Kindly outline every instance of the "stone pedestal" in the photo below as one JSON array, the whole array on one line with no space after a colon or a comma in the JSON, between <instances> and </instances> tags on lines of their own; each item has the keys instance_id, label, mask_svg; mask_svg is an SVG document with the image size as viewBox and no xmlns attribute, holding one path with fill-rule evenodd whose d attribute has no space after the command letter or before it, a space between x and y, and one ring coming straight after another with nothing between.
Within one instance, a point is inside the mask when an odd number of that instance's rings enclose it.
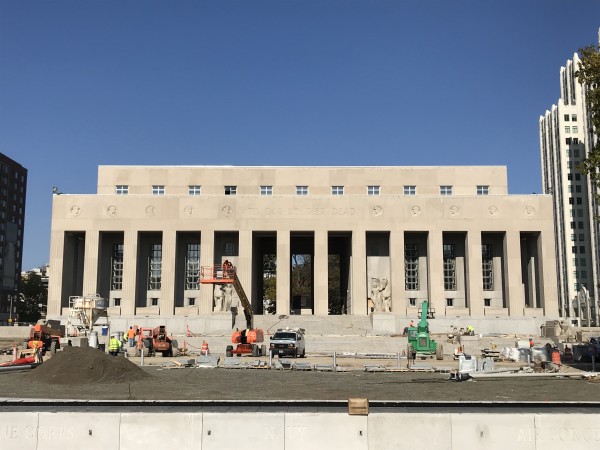
<instances>
[{"instance_id":1,"label":"stone pedestal","mask_svg":"<svg viewBox=\"0 0 600 450\"><path fill-rule=\"evenodd\" d=\"M389 313L372 313L370 315L372 326L372 330L374 335L386 335L399 334L401 330L399 332L399 318L393 314Z\"/></svg>"}]
</instances>

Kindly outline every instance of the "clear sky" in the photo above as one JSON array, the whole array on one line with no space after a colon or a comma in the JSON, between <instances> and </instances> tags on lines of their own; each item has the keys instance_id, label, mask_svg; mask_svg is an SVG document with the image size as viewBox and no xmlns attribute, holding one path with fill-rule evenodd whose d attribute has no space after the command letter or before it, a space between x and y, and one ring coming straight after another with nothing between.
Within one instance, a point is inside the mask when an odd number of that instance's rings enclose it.
<instances>
[{"instance_id":1,"label":"clear sky","mask_svg":"<svg viewBox=\"0 0 600 450\"><path fill-rule=\"evenodd\" d=\"M44 1L0 0L0 151L25 166L29 171L25 225L23 269L28 269L48 263L53 185L65 193L90 194L96 191L97 165L507 165L510 194L541 192L538 119L559 97L559 69L580 47L596 43L600 21L600 0L387 0L244 0L236 1L130 0Z\"/></svg>"}]
</instances>

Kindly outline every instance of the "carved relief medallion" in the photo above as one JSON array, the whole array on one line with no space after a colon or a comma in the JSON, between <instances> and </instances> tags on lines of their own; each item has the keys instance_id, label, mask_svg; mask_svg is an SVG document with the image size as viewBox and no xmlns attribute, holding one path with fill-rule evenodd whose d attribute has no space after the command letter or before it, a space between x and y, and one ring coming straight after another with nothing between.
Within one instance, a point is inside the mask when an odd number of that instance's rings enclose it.
<instances>
[{"instance_id":1,"label":"carved relief medallion","mask_svg":"<svg viewBox=\"0 0 600 450\"><path fill-rule=\"evenodd\" d=\"M193 213L193 207L191 206L186 206L184 209L184 214L188 216L191 216Z\"/></svg>"},{"instance_id":2,"label":"carved relief medallion","mask_svg":"<svg viewBox=\"0 0 600 450\"><path fill-rule=\"evenodd\" d=\"M116 216L118 211L116 206L112 205L107 208L107 214L112 217Z\"/></svg>"},{"instance_id":3,"label":"carved relief medallion","mask_svg":"<svg viewBox=\"0 0 600 450\"><path fill-rule=\"evenodd\" d=\"M80 214L81 210L79 206L75 205L71 207L70 211L73 216L78 216Z\"/></svg>"},{"instance_id":4,"label":"carved relief medallion","mask_svg":"<svg viewBox=\"0 0 600 450\"><path fill-rule=\"evenodd\" d=\"M231 207L227 205L222 208L222 214L227 217L231 215L232 213L232 209Z\"/></svg>"},{"instance_id":5,"label":"carved relief medallion","mask_svg":"<svg viewBox=\"0 0 600 450\"><path fill-rule=\"evenodd\" d=\"M154 216L156 213L156 208L153 206L148 206L145 211L147 216Z\"/></svg>"},{"instance_id":6,"label":"carved relief medallion","mask_svg":"<svg viewBox=\"0 0 600 450\"><path fill-rule=\"evenodd\" d=\"M420 215L421 211L421 208L418 206L416 205L411 208L411 214L416 217L416 216Z\"/></svg>"},{"instance_id":7,"label":"carved relief medallion","mask_svg":"<svg viewBox=\"0 0 600 450\"><path fill-rule=\"evenodd\" d=\"M380 206L377 206L373 207L373 214L378 217L382 215L383 213L383 208Z\"/></svg>"},{"instance_id":8,"label":"carved relief medallion","mask_svg":"<svg viewBox=\"0 0 600 450\"><path fill-rule=\"evenodd\" d=\"M488 208L489 214L493 216L497 214L498 212L498 208L495 206L493 205Z\"/></svg>"}]
</instances>

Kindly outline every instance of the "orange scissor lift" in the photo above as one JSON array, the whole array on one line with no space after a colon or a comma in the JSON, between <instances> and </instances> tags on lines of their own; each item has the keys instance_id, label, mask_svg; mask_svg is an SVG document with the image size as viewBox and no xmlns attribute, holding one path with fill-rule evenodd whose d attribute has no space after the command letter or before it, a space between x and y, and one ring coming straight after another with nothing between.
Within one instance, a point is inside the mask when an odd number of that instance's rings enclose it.
<instances>
[{"instance_id":1,"label":"orange scissor lift","mask_svg":"<svg viewBox=\"0 0 600 450\"><path fill-rule=\"evenodd\" d=\"M253 356L264 356L266 353L266 345L257 345L265 340L263 330L254 328L252 307L237 275L237 268L233 266L225 267L218 265L216 266L205 266L201 267L200 278L200 284L218 284L223 285L228 284L232 284L237 294L243 309L246 321L246 329L241 331L237 330L232 333L231 342L236 345L235 349L232 345L227 346L226 351L226 356L230 357L234 355L250 354Z\"/></svg>"}]
</instances>

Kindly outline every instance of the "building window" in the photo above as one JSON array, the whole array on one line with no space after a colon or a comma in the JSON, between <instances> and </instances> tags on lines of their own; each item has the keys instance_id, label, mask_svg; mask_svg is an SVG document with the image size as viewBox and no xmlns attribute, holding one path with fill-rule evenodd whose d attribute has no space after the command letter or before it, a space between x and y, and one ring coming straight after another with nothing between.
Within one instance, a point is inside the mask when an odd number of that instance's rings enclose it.
<instances>
[{"instance_id":1,"label":"building window","mask_svg":"<svg viewBox=\"0 0 600 450\"><path fill-rule=\"evenodd\" d=\"M455 299L450 298L446 298L446 306L449 307L453 307L453 300Z\"/></svg>"},{"instance_id":2,"label":"building window","mask_svg":"<svg viewBox=\"0 0 600 450\"><path fill-rule=\"evenodd\" d=\"M486 307L490 307L491 305L491 299L487 298L485 299L484 300L484 306Z\"/></svg>"},{"instance_id":3,"label":"building window","mask_svg":"<svg viewBox=\"0 0 600 450\"><path fill-rule=\"evenodd\" d=\"M585 254L585 246L580 246L579 249L579 253L584 254Z\"/></svg>"},{"instance_id":4,"label":"building window","mask_svg":"<svg viewBox=\"0 0 600 450\"><path fill-rule=\"evenodd\" d=\"M575 179L576 181L580 181L581 179L581 177L579 173L575 174Z\"/></svg>"},{"instance_id":5,"label":"building window","mask_svg":"<svg viewBox=\"0 0 600 450\"><path fill-rule=\"evenodd\" d=\"M452 186L447 185L444 185L440 186L440 195L452 195Z\"/></svg>"},{"instance_id":6,"label":"building window","mask_svg":"<svg viewBox=\"0 0 600 450\"><path fill-rule=\"evenodd\" d=\"M571 150L569 149L566 150L566 155L567 157L571 157ZM569 175L571 175L570 173Z\"/></svg>"},{"instance_id":7,"label":"building window","mask_svg":"<svg viewBox=\"0 0 600 450\"><path fill-rule=\"evenodd\" d=\"M572 128L572 132L575 133L579 132L578 131L578 127L577 126L573 126Z\"/></svg>"},{"instance_id":8,"label":"building window","mask_svg":"<svg viewBox=\"0 0 600 450\"><path fill-rule=\"evenodd\" d=\"M572 252L573 254L577 254L577 248L576 246L572 246Z\"/></svg>"},{"instance_id":9,"label":"building window","mask_svg":"<svg viewBox=\"0 0 600 450\"><path fill-rule=\"evenodd\" d=\"M199 185L189 185L188 188L188 195L193 196L197 195L201 195L201 186Z\"/></svg>"},{"instance_id":10,"label":"building window","mask_svg":"<svg viewBox=\"0 0 600 450\"><path fill-rule=\"evenodd\" d=\"M478 185L477 188L477 195L488 195L489 193L489 186L485 185Z\"/></svg>"},{"instance_id":11,"label":"building window","mask_svg":"<svg viewBox=\"0 0 600 450\"><path fill-rule=\"evenodd\" d=\"M148 290L161 290L162 263L162 244L152 244L150 250L150 255L148 259Z\"/></svg>"},{"instance_id":12,"label":"building window","mask_svg":"<svg viewBox=\"0 0 600 450\"><path fill-rule=\"evenodd\" d=\"M581 193L581 185L576 185L575 188L576 193Z\"/></svg>"},{"instance_id":13,"label":"building window","mask_svg":"<svg viewBox=\"0 0 600 450\"><path fill-rule=\"evenodd\" d=\"M581 205L582 203L582 199L583 198L580 197L576 198L576 201L577 205Z\"/></svg>"},{"instance_id":14,"label":"building window","mask_svg":"<svg viewBox=\"0 0 600 450\"><path fill-rule=\"evenodd\" d=\"M116 185L115 187L115 191L116 195L128 195L128 185Z\"/></svg>"},{"instance_id":15,"label":"building window","mask_svg":"<svg viewBox=\"0 0 600 450\"><path fill-rule=\"evenodd\" d=\"M583 270L581 271L580 272L581 278L587 278L587 271Z\"/></svg>"},{"instance_id":16,"label":"building window","mask_svg":"<svg viewBox=\"0 0 600 450\"><path fill-rule=\"evenodd\" d=\"M443 244L443 262L444 284L444 290L449 291L456 291L456 265L455 246L452 244Z\"/></svg>"},{"instance_id":17,"label":"building window","mask_svg":"<svg viewBox=\"0 0 600 450\"><path fill-rule=\"evenodd\" d=\"M491 291L494 290L493 275L493 267L492 246L489 244L482 244L482 264L483 286L483 290Z\"/></svg>"},{"instance_id":18,"label":"building window","mask_svg":"<svg viewBox=\"0 0 600 450\"><path fill-rule=\"evenodd\" d=\"M188 298L188 306L195 306L195 298Z\"/></svg>"},{"instance_id":19,"label":"building window","mask_svg":"<svg viewBox=\"0 0 600 450\"><path fill-rule=\"evenodd\" d=\"M580 266L581 266L585 267L586 265L586 260L585 258L581 258L580 261Z\"/></svg>"},{"instance_id":20,"label":"building window","mask_svg":"<svg viewBox=\"0 0 600 450\"><path fill-rule=\"evenodd\" d=\"M273 188L272 186L268 186L264 185L266 186L260 186L260 195L263 196L271 196L272 194Z\"/></svg>"},{"instance_id":21,"label":"building window","mask_svg":"<svg viewBox=\"0 0 600 450\"><path fill-rule=\"evenodd\" d=\"M375 196L380 195L380 186L368 186L367 192L369 196Z\"/></svg>"},{"instance_id":22,"label":"building window","mask_svg":"<svg viewBox=\"0 0 600 450\"><path fill-rule=\"evenodd\" d=\"M417 195L416 194L416 186L414 185L405 185L404 188L404 195L411 196Z\"/></svg>"},{"instance_id":23,"label":"building window","mask_svg":"<svg viewBox=\"0 0 600 450\"><path fill-rule=\"evenodd\" d=\"M414 307L416 306L416 298L409 298L409 306Z\"/></svg>"},{"instance_id":24,"label":"building window","mask_svg":"<svg viewBox=\"0 0 600 450\"><path fill-rule=\"evenodd\" d=\"M419 290L419 269L418 248L417 244L405 244L404 248L405 256L405 290Z\"/></svg>"},{"instance_id":25,"label":"building window","mask_svg":"<svg viewBox=\"0 0 600 450\"><path fill-rule=\"evenodd\" d=\"M225 185L224 190L225 195L229 195L233 196L237 194L237 186L226 186Z\"/></svg>"},{"instance_id":26,"label":"building window","mask_svg":"<svg viewBox=\"0 0 600 450\"><path fill-rule=\"evenodd\" d=\"M565 133L570 133L571 131L570 126L565 126Z\"/></svg>"},{"instance_id":27,"label":"building window","mask_svg":"<svg viewBox=\"0 0 600 450\"><path fill-rule=\"evenodd\" d=\"M579 234L579 241L584 241L585 239L584 234Z\"/></svg>"},{"instance_id":28,"label":"building window","mask_svg":"<svg viewBox=\"0 0 600 450\"><path fill-rule=\"evenodd\" d=\"M578 158L580 156L580 152L579 149L574 149L573 153L574 155L574 157Z\"/></svg>"},{"instance_id":29,"label":"building window","mask_svg":"<svg viewBox=\"0 0 600 450\"><path fill-rule=\"evenodd\" d=\"M165 195L165 186L163 185L153 185L152 188L152 194L155 195Z\"/></svg>"},{"instance_id":30,"label":"building window","mask_svg":"<svg viewBox=\"0 0 600 450\"><path fill-rule=\"evenodd\" d=\"M574 145L578 145L579 143L578 138L573 138L573 143Z\"/></svg>"},{"instance_id":31,"label":"building window","mask_svg":"<svg viewBox=\"0 0 600 450\"><path fill-rule=\"evenodd\" d=\"M116 307L120 307L121 305L121 298L114 298L113 301L113 306Z\"/></svg>"},{"instance_id":32,"label":"building window","mask_svg":"<svg viewBox=\"0 0 600 450\"><path fill-rule=\"evenodd\" d=\"M564 114L564 121L567 122L568 122L570 118L569 114Z\"/></svg>"},{"instance_id":33,"label":"building window","mask_svg":"<svg viewBox=\"0 0 600 450\"><path fill-rule=\"evenodd\" d=\"M156 298L151 298L151 306L158 306L158 300L160 299Z\"/></svg>"},{"instance_id":34,"label":"building window","mask_svg":"<svg viewBox=\"0 0 600 450\"><path fill-rule=\"evenodd\" d=\"M124 244L114 244L113 249L111 265L112 269L111 274L111 290L122 290L123 278L123 271L124 249Z\"/></svg>"},{"instance_id":35,"label":"building window","mask_svg":"<svg viewBox=\"0 0 600 450\"><path fill-rule=\"evenodd\" d=\"M577 216L579 217L583 217L583 211L582 209L578 209L577 212Z\"/></svg>"},{"instance_id":36,"label":"building window","mask_svg":"<svg viewBox=\"0 0 600 450\"><path fill-rule=\"evenodd\" d=\"M576 227L576 223L574 222L570 222L570 227L571 229L575 229Z\"/></svg>"},{"instance_id":37,"label":"building window","mask_svg":"<svg viewBox=\"0 0 600 450\"><path fill-rule=\"evenodd\" d=\"M199 290L200 257L200 244L188 244L187 247L185 265L186 263L185 288L187 290Z\"/></svg>"},{"instance_id":38,"label":"building window","mask_svg":"<svg viewBox=\"0 0 600 450\"><path fill-rule=\"evenodd\" d=\"M569 136L569 138L566 138L565 143L566 141L566 145L570 145L572 144L572 140Z\"/></svg>"},{"instance_id":39,"label":"building window","mask_svg":"<svg viewBox=\"0 0 600 450\"><path fill-rule=\"evenodd\" d=\"M571 241L575 242L577 240L576 238L576 234L571 234Z\"/></svg>"},{"instance_id":40,"label":"building window","mask_svg":"<svg viewBox=\"0 0 600 450\"><path fill-rule=\"evenodd\" d=\"M579 229L583 229L584 227L584 223L581 221L578 222L578 227Z\"/></svg>"},{"instance_id":41,"label":"building window","mask_svg":"<svg viewBox=\"0 0 600 450\"><path fill-rule=\"evenodd\" d=\"M296 195L303 196L308 195L308 186L296 186Z\"/></svg>"},{"instance_id":42,"label":"building window","mask_svg":"<svg viewBox=\"0 0 600 450\"><path fill-rule=\"evenodd\" d=\"M333 186L332 185L331 190L332 195L337 196L345 195L344 194L344 186Z\"/></svg>"}]
</instances>

